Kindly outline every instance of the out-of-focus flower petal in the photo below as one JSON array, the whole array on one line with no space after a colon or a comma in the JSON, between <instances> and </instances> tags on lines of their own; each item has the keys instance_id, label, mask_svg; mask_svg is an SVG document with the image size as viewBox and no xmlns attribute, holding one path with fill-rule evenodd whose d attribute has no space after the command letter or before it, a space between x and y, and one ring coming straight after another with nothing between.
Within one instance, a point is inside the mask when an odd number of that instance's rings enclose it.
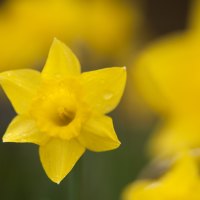
<instances>
[{"instance_id":1,"label":"out-of-focus flower petal","mask_svg":"<svg viewBox=\"0 0 200 200\"><path fill-rule=\"evenodd\" d=\"M200 197L199 189L200 187L200 180L197 163L194 158L186 154L178 159L175 163L173 167L161 177L157 180L144 180L138 181L129 186L125 191L123 195L123 200L150 200L148 199L157 200L185 200L189 199L194 200L198 200L197 196ZM184 182L183 180L184 177Z\"/></svg>"}]
</instances>

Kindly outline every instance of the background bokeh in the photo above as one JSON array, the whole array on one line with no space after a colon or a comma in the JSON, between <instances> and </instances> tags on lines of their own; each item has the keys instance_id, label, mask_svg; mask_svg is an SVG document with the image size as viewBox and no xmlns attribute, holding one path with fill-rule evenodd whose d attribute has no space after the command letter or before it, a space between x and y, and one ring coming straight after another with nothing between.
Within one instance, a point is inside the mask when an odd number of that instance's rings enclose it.
<instances>
[{"instance_id":1,"label":"background bokeh","mask_svg":"<svg viewBox=\"0 0 200 200\"><path fill-rule=\"evenodd\" d=\"M62 40L74 50L79 58L84 71L111 66L121 66L126 65L129 71L134 65L134 60L142 49L151 41L169 33L176 31L185 30L188 13L192 1L186 0L168 0L166 1L154 0L117 1L109 0L109 11L103 10L107 7L108 1L98 0L76 1L76 6L73 1L67 0L65 1L71 5L60 11L68 13L67 8L75 10L69 10L76 13L80 10L82 19L86 18L86 12L88 20L81 22L80 19L65 21L64 18L69 16L62 15L56 19L52 16L58 14L61 7L57 7L57 11L50 10L50 14L42 8L37 10L35 4L33 10L28 6L22 9L26 18L19 19L24 16L13 15L10 8L19 3L23 2L23 0L10 1L2 0L0 6L0 71L9 69L25 67L33 67L41 69L48 53L48 49L53 38L55 36ZM110 114L113 118L116 131L122 143L121 147L114 151L99 153L95 153L87 151L81 159L81 167L78 162L70 174L64 179L60 185L56 185L49 180L45 174L40 163L36 145L28 144L0 143L0 199L4 200L60 200L69 199L71 194L75 188L79 187L81 193L72 198L76 199L80 195L80 200L88 200L92 199L99 200L114 200L119 199L123 188L129 183L136 179L142 169L148 162L148 158L145 151L146 144L159 118L140 101L132 83L131 77L128 76L128 80L125 94L120 104L115 111ZM0 126L1 135L2 137L10 121L15 114L8 100L2 91L0 93ZM82 4L94 5L94 1L97 2L105 3L105 6L96 7L90 6L90 9L84 10L86 6ZM102 19L105 13L111 13L112 9L116 9L117 6L117 11L106 19ZM125 12L127 15L121 22L113 20L118 16L123 15ZM78 187L74 181L74 176L80 176L81 182ZM113 25L114 34L107 32L109 26ZM122 29L114 27L114 23L121 23ZM99 13L95 22L90 21L96 13ZM49 0L50 5L53 5L54 0ZM25 55L30 59L24 60L23 55ZM68 17L80 17L72 14ZM43 15L51 17L43 18ZM41 16L41 24L38 23ZM123 32L118 34L119 29ZM37 14L37 21L34 14ZM46 0L44 4L49 4ZM58 26L56 22L61 22ZM91 9L97 9L95 12ZM40 53L37 49L41 49Z\"/></svg>"}]
</instances>

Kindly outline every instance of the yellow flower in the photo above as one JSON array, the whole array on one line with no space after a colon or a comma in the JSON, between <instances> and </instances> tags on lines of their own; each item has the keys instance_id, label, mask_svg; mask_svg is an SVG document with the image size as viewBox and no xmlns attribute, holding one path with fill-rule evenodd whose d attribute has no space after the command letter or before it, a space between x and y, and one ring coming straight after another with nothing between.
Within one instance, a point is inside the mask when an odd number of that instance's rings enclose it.
<instances>
[{"instance_id":1,"label":"yellow flower","mask_svg":"<svg viewBox=\"0 0 200 200\"><path fill-rule=\"evenodd\" d=\"M200 182L199 169L197 161L193 157L188 154L182 156L176 160L174 165L162 176L158 179L154 180L143 180L137 181L128 186L125 190L123 194L123 200L190 200L200 200Z\"/></svg>"},{"instance_id":2,"label":"yellow flower","mask_svg":"<svg viewBox=\"0 0 200 200\"><path fill-rule=\"evenodd\" d=\"M47 61L41 74L37 71L29 69L24 69L4 72L0 74L0 82L4 90L18 115L13 120L10 124L3 138L3 142L29 142L39 145L39 152L41 161L46 173L51 180L58 183L66 176L80 157L84 152L86 148L93 151L104 151L117 148L120 144L113 127L112 119L105 115L116 107L122 95L126 80L126 71L125 67L116 67L87 72L81 74L79 62L76 57L69 48L59 41L55 39L51 47Z\"/></svg>"},{"instance_id":3,"label":"yellow flower","mask_svg":"<svg viewBox=\"0 0 200 200\"><path fill-rule=\"evenodd\" d=\"M12 0L5 2L5 6L0 7L0 71L16 68L23 68L28 66L32 68L41 66L47 54L49 45L54 37L60 38L76 50L79 49L83 49L98 57L98 55L116 58L119 53L124 52L127 46L129 46L132 35L132 27L135 23L137 16L134 16L136 12L132 12L132 7L123 2L118 3L108 0L83 1L79 0L42 0L38 1L32 0L26 1L28 0Z\"/></svg>"},{"instance_id":4,"label":"yellow flower","mask_svg":"<svg viewBox=\"0 0 200 200\"><path fill-rule=\"evenodd\" d=\"M190 29L186 32L173 34L153 43L140 55L136 63L135 62L136 67L133 72L136 85L148 104L166 120L167 122L164 127L158 129L150 144L151 153L156 154L164 154L173 153L179 150L187 148L194 148L200 146L200 126L198 121L200 117L200 78L200 62L199 58L200 44L200 38L199 34L200 24L200 18L195 18L199 15L200 5L199 1L195 1L193 16L189 25Z\"/></svg>"}]
</instances>

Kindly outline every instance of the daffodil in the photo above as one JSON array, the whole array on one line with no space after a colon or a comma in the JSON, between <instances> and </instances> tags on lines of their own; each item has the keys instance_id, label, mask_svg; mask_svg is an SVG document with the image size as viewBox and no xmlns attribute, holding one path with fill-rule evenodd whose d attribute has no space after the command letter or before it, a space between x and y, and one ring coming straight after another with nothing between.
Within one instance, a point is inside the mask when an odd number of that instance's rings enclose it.
<instances>
[{"instance_id":1,"label":"daffodil","mask_svg":"<svg viewBox=\"0 0 200 200\"><path fill-rule=\"evenodd\" d=\"M117 3L109 0L82 1L78 0L42 0L38 1L32 0L7 0L4 6L0 7L0 71L16 68L32 68L41 67L41 66L47 55L49 45L54 37L60 38L80 54L83 50L97 57L117 58L119 54L125 52L128 45L130 49L130 41L132 37L132 28L134 24L137 24L137 12L132 12L132 6L122 1Z\"/></svg>"},{"instance_id":2,"label":"daffodil","mask_svg":"<svg viewBox=\"0 0 200 200\"><path fill-rule=\"evenodd\" d=\"M134 79L139 92L143 96L147 103L151 106L153 110L160 114L164 119L164 127L162 124L156 131L156 133L150 143L150 150L153 155L162 154L169 154L174 153L178 150L182 150L186 148L195 148L200 146L200 126L199 122L200 114L200 78L200 62L199 58L200 44L200 38L199 34L200 24L200 19L199 15L200 5L199 1L194 1L193 9L191 14L192 16L189 23L187 32L176 33L154 42L142 52L135 64L136 67L133 71Z\"/></svg>"},{"instance_id":3,"label":"daffodil","mask_svg":"<svg viewBox=\"0 0 200 200\"><path fill-rule=\"evenodd\" d=\"M200 183L199 168L197 160L189 154L178 158L170 169L166 172L159 178L155 180L139 180L133 183L126 188L123 194L123 200L180 200L200 200Z\"/></svg>"},{"instance_id":4,"label":"daffodil","mask_svg":"<svg viewBox=\"0 0 200 200\"><path fill-rule=\"evenodd\" d=\"M35 70L25 69L4 72L0 74L0 83L18 115L12 121L8 127L3 139L4 142L33 143L39 145L39 153L42 164L46 173L51 180L58 183L68 174L78 160L87 149L97 152L111 150L117 148L120 144L114 129L112 119L105 115L116 107L120 100L125 86L126 78L126 67L119 67L107 68L89 72L81 73L79 61L69 48L55 38L51 47L47 61L41 73Z\"/></svg>"}]
</instances>

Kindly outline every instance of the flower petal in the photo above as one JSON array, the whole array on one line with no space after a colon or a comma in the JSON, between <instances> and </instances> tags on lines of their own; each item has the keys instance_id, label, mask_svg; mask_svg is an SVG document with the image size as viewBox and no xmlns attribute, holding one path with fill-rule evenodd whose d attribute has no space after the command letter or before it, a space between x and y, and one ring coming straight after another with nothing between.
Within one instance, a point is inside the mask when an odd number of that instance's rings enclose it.
<instances>
[{"instance_id":1,"label":"flower petal","mask_svg":"<svg viewBox=\"0 0 200 200\"><path fill-rule=\"evenodd\" d=\"M80 73L80 65L78 60L72 51L63 43L57 39L55 38L50 49L50 51L46 63L42 72L43 75L79 75Z\"/></svg>"},{"instance_id":2,"label":"flower petal","mask_svg":"<svg viewBox=\"0 0 200 200\"><path fill-rule=\"evenodd\" d=\"M135 63L135 66L133 70L133 79L135 84L139 91L144 97L148 104L153 107L156 111L161 112L166 114L173 110L174 111L179 112L186 108L189 110L193 109L189 106L184 105L197 105L196 102L194 104L194 99L200 99L196 92L199 88L199 84L197 84L199 79L200 69L194 55L196 55L194 51L190 40L187 39L184 34L174 34L159 40L148 47L138 58ZM191 70L188 70L188 66L191 66Z\"/></svg>"},{"instance_id":3,"label":"flower petal","mask_svg":"<svg viewBox=\"0 0 200 200\"><path fill-rule=\"evenodd\" d=\"M21 70L17 70L4 72L0 74L0 83L11 102L16 112L21 114L26 112L28 109L31 103L32 99L36 92L40 82L40 74L38 71L29 69L23 69Z\"/></svg>"},{"instance_id":4,"label":"flower petal","mask_svg":"<svg viewBox=\"0 0 200 200\"><path fill-rule=\"evenodd\" d=\"M193 113L192 115L188 115L188 112L185 117L181 112L181 114L176 116L171 116L169 120L165 122L164 127L163 125L159 125L149 141L149 148L148 152L153 156L162 156L166 156L173 155L186 149L192 149L199 148L200 144L200 136L199 131L200 133L199 118L200 116Z\"/></svg>"},{"instance_id":5,"label":"flower petal","mask_svg":"<svg viewBox=\"0 0 200 200\"><path fill-rule=\"evenodd\" d=\"M3 142L9 142L28 143L34 143L39 145L45 143L48 139L48 137L44 134L41 133L38 129L35 123L35 121L26 116L21 116L19 115L14 118L10 124L4 136L3 137Z\"/></svg>"},{"instance_id":6,"label":"flower petal","mask_svg":"<svg viewBox=\"0 0 200 200\"><path fill-rule=\"evenodd\" d=\"M86 93L85 98L86 102L90 105L96 110L97 110L102 113L107 113L111 111L116 107L119 102L124 90L126 81L126 68L124 67L114 67L110 68L107 68L84 73L81 76L82 83Z\"/></svg>"},{"instance_id":7,"label":"flower petal","mask_svg":"<svg viewBox=\"0 0 200 200\"><path fill-rule=\"evenodd\" d=\"M120 143L120 142L118 139L114 129L112 120L110 117L106 116L101 116L93 118L92 118L88 120L82 129L82 131L80 135L78 137L79 141L87 148L92 151L96 151L97 152L111 150L116 148L119 147Z\"/></svg>"},{"instance_id":8,"label":"flower petal","mask_svg":"<svg viewBox=\"0 0 200 200\"><path fill-rule=\"evenodd\" d=\"M123 194L123 200L130 200L134 199L139 200L146 200L150 199L157 200L161 200L159 199L166 200L189 200L187 199L195 200L199 200L199 173L198 164L194 158L186 152L178 152L180 153L175 155L177 160L174 159L174 156L172 160L176 162L158 179L154 180L139 180L133 183L127 188ZM160 165L161 169L164 165ZM182 181L182 177L184 177L184 181ZM164 164L167 161L165 160ZM161 163L163 164L161 160Z\"/></svg>"},{"instance_id":9,"label":"flower petal","mask_svg":"<svg viewBox=\"0 0 200 200\"><path fill-rule=\"evenodd\" d=\"M70 141L57 139L52 139L46 144L40 147L39 154L40 152L40 158L45 171L48 177L54 182L59 184L62 180L71 170L77 161L85 151L85 148L79 144L76 140L68 140Z\"/></svg>"}]
</instances>

